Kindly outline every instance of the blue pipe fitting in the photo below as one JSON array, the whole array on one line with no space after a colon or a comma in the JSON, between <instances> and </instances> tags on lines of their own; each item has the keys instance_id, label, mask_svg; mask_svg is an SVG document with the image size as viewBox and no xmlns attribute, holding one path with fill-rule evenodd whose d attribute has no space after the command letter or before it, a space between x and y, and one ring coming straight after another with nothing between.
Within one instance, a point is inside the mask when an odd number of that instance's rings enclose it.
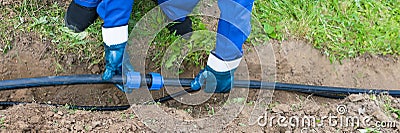
<instances>
[{"instance_id":1,"label":"blue pipe fitting","mask_svg":"<svg viewBox=\"0 0 400 133\"><path fill-rule=\"evenodd\" d=\"M151 85L149 89L149 90L153 91L154 90L160 90L163 86L164 83L163 78L159 73L150 72L149 74L151 75Z\"/></svg>"},{"instance_id":2,"label":"blue pipe fitting","mask_svg":"<svg viewBox=\"0 0 400 133\"><path fill-rule=\"evenodd\" d=\"M140 72L136 72L132 71L133 72L127 72L126 75L126 80L125 87L131 90L132 89L139 89L141 85L141 77Z\"/></svg>"}]
</instances>

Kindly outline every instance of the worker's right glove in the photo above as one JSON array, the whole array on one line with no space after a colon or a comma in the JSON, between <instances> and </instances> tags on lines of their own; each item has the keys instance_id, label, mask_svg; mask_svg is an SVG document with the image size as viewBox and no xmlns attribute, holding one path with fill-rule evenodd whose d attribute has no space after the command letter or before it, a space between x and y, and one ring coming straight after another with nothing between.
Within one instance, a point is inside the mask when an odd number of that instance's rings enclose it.
<instances>
[{"instance_id":1,"label":"worker's right glove","mask_svg":"<svg viewBox=\"0 0 400 133\"><path fill-rule=\"evenodd\" d=\"M80 5L75 2L75 0L72 0L72 1L69 6L66 13L65 12L64 20L65 26L74 31L75 32L80 32L84 31L87 27L94 23L94 22L98 17L98 15L96 11L96 7L87 7Z\"/></svg>"},{"instance_id":2,"label":"worker's right glove","mask_svg":"<svg viewBox=\"0 0 400 133\"><path fill-rule=\"evenodd\" d=\"M235 71L239 64L242 58L231 61L231 63L227 63L217 57L212 53L211 53L208 60L207 65L204 69L199 72L199 73L191 83L191 89L195 90L199 90L202 86L204 90L204 91L208 93L225 93L230 91L233 86L234 74Z\"/></svg>"},{"instance_id":3,"label":"worker's right glove","mask_svg":"<svg viewBox=\"0 0 400 133\"><path fill-rule=\"evenodd\" d=\"M123 54L125 49L126 43L122 43L124 44L111 45L109 46L105 44L104 43L105 55L105 64L106 62L105 70L102 77L103 80L108 80L112 78L114 74L115 75L120 75L122 72L122 64Z\"/></svg>"},{"instance_id":4,"label":"worker's right glove","mask_svg":"<svg viewBox=\"0 0 400 133\"><path fill-rule=\"evenodd\" d=\"M125 43L113 45L107 46L109 45L104 44L105 54L105 59L106 67L102 77L103 80L107 80L111 79L114 75L122 75L122 69L124 52L126 45L126 41ZM131 65L129 61L126 61L124 65L127 71L134 71L134 69L132 65ZM116 87L122 91L125 92L124 88L122 84L115 84Z\"/></svg>"}]
</instances>

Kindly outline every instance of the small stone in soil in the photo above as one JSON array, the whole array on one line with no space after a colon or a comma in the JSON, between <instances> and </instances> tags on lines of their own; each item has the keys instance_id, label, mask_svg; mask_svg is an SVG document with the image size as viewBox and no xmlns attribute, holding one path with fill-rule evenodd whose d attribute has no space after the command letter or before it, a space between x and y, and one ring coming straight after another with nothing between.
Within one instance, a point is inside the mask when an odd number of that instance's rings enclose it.
<instances>
[{"instance_id":1,"label":"small stone in soil","mask_svg":"<svg viewBox=\"0 0 400 133\"><path fill-rule=\"evenodd\" d=\"M52 117L54 114L54 112L50 111L48 113L47 111L45 115L48 117Z\"/></svg>"},{"instance_id":2,"label":"small stone in soil","mask_svg":"<svg viewBox=\"0 0 400 133\"><path fill-rule=\"evenodd\" d=\"M348 97L351 102L355 102L363 100L365 97L364 95L356 95L355 94L348 96Z\"/></svg>"},{"instance_id":3,"label":"small stone in soil","mask_svg":"<svg viewBox=\"0 0 400 133\"><path fill-rule=\"evenodd\" d=\"M102 123L99 121L95 121L93 122L92 123L92 127L96 127L100 125Z\"/></svg>"},{"instance_id":4,"label":"small stone in soil","mask_svg":"<svg viewBox=\"0 0 400 133\"><path fill-rule=\"evenodd\" d=\"M30 123L35 124L39 122L41 118L42 117L36 116L32 116L30 119Z\"/></svg>"},{"instance_id":5,"label":"small stone in soil","mask_svg":"<svg viewBox=\"0 0 400 133\"><path fill-rule=\"evenodd\" d=\"M91 69L91 72L95 74L100 72L100 69L98 65L94 65Z\"/></svg>"},{"instance_id":6,"label":"small stone in soil","mask_svg":"<svg viewBox=\"0 0 400 133\"><path fill-rule=\"evenodd\" d=\"M285 113L290 111L290 106L286 104L281 104L277 105L274 107L272 109L273 112L277 112L277 113L281 112Z\"/></svg>"},{"instance_id":7,"label":"small stone in soil","mask_svg":"<svg viewBox=\"0 0 400 133\"><path fill-rule=\"evenodd\" d=\"M383 112L379 110L378 110L373 113L371 114L374 116L380 121L389 121L389 119L384 112Z\"/></svg>"},{"instance_id":8,"label":"small stone in soil","mask_svg":"<svg viewBox=\"0 0 400 133\"><path fill-rule=\"evenodd\" d=\"M63 116L63 112L62 111L58 111L57 114L61 116Z\"/></svg>"},{"instance_id":9,"label":"small stone in soil","mask_svg":"<svg viewBox=\"0 0 400 133\"><path fill-rule=\"evenodd\" d=\"M27 129L28 129L29 125L22 121L17 121L19 122L16 122L19 128L24 130Z\"/></svg>"}]
</instances>

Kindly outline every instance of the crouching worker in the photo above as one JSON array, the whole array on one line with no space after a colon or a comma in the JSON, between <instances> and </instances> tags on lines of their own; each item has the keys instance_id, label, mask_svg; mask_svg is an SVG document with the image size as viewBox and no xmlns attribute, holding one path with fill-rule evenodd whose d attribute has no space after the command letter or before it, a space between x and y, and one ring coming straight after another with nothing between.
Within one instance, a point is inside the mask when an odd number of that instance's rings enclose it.
<instances>
[{"instance_id":1,"label":"crouching worker","mask_svg":"<svg viewBox=\"0 0 400 133\"><path fill-rule=\"evenodd\" d=\"M200 71L191 83L191 88L197 90L203 87L205 92L214 93L222 93L229 92L233 86L234 72L239 65L243 56L242 45L249 36L251 29L250 21L252 8L254 0L218 0L218 6L220 10L220 17L218 24L216 46L211 52L208 58L207 65L204 69ZM105 21L102 27L102 35L105 52L105 60L106 66L102 76L102 80L109 80L115 75L122 75L122 61L124 50L127 44L128 36L128 23L134 0L73 0L68 7L65 17L65 24L68 28L77 32L82 32L89 26L99 17ZM199 1L197 0L157 0L168 19L179 22L167 28L172 32L181 35L192 32L192 22L189 17L184 17L190 13ZM123 90L123 85L115 85L121 90Z\"/></svg>"}]
</instances>

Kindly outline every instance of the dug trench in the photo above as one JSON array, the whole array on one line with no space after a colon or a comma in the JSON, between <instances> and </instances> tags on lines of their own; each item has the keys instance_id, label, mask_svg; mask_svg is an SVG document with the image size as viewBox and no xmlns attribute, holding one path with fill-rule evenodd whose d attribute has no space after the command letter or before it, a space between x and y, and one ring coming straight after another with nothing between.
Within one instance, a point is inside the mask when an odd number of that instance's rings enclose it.
<instances>
[{"instance_id":1,"label":"dug trench","mask_svg":"<svg viewBox=\"0 0 400 133\"><path fill-rule=\"evenodd\" d=\"M366 55L351 59L343 60L341 64L336 62L332 63L319 51L306 42L299 40L292 39L280 42L276 41L269 42L273 47L276 64L276 81L287 83L364 88L391 89L398 89L400 76L398 74L400 67L398 59L392 56ZM105 112L70 110L64 107L55 107L33 104L5 107L0 111L1 119L0 126L3 131L15 130L32 131L44 130L63 131L153 131L146 126L146 122L141 122L130 108L125 111ZM56 60L52 53L50 42L43 41L39 36L33 33L27 33L16 37L13 43L17 44L6 54L0 55L0 72L1 80L32 77L56 75L83 74L100 74L105 67L101 65L91 66L85 63L80 62L74 57L69 55L63 56L62 61L63 71L56 72ZM320 115L335 112L337 104L343 104L347 105L349 113L356 113L360 106L367 108L366 115L372 116L374 120L399 122L397 114L389 112L385 105L389 105L394 108L400 108L399 99L386 96L353 95L343 100L330 99L299 93L279 91L274 91L271 105L265 109L273 114L279 114L287 116L306 114ZM127 100L126 95L111 85L75 85L71 86L56 86L4 91L0 92L0 101L17 101L43 103L54 103L67 105L124 105L129 104ZM160 105L168 113L179 118L190 120L211 117L209 108L213 108L217 112L226 101L229 94L216 94L204 103L196 106L186 105L173 100L167 102ZM249 132L280 132L291 131L298 132L303 128L297 127L290 127L250 125L248 121L251 113L252 104L247 104L234 120L222 128L213 130L228 132L238 131ZM254 57L259 56L261 61L268 57L258 55L251 51L246 51L244 59L248 64L250 73L259 66L250 64L256 62ZM192 77L200 70L188 68L180 77ZM334 127L316 127L315 131L334 132L338 130ZM256 90L251 90L245 103L251 103L257 96ZM201 130L207 128L202 126L191 129L177 129L175 130L192 131ZM398 132L400 125L396 127L381 129L392 132ZM167 94L160 92L154 92L154 97L160 97ZM257 79L261 75L250 74L250 78ZM342 131L353 131L355 128L345 127ZM260 51L268 46L257 46Z\"/></svg>"}]
</instances>

